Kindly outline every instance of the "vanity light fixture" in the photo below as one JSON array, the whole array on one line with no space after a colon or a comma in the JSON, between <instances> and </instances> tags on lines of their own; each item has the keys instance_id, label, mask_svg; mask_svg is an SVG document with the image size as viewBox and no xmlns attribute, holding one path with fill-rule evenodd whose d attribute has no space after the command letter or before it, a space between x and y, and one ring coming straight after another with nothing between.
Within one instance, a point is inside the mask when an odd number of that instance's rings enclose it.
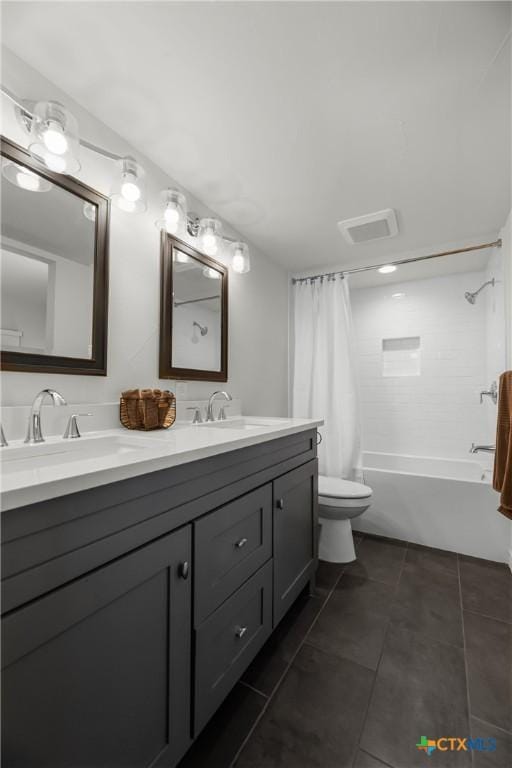
<instances>
[{"instance_id":1,"label":"vanity light fixture","mask_svg":"<svg viewBox=\"0 0 512 768\"><path fill-rule=\"evenodd\" d=\"M202 218L199 223L198 237L200 244L200 248L207 256L215 256L217 253L219 248L221 233L221 222L214 218Z\"/></svg>"},{"instance_id":2,"label":"vanity light fixture","mask_svg":"<svg viewBox=\"0 0 512 768\"><path fill-rule=\"evenodd\" d=\"M250 271L250 262L249 249L246 243L239 241L235 241L231 246L232 255L231 264L234 271L240 274L244 274Z\"/></svg>"},{"instance_id":3,"label":"vanity light fixture","mask_svg":"<svg viewBox=\"0 0 512 768\"><path fill-rule=\"evenodd\" d=\"M22 165L19 165L13 162L4 162L2 165L2 174L8 181L24 190L32 192L44 192L49 191L52 187L51 182L35 173Z\"/></svg>"},{"instance_id":4,"label":"vanity light fixture","mask_svg":"<svg viewBox=\"0 0 512 768\"><path fill-rule=\"evenodd\" d=\"M29 150L33 157L42 162L51 170L55 172L69 174L80 170L78 127L76 119L61 103L53 101L41 102L36 103L31 111L30 128Z\"/></svg>"},{"instance_id":5,"label":"vanity light fixture","mask_svg":"<svg viewBox=\"0 0 512 768\"><path fill-rule=\"evenodd\" d=\"M390 265L385 265L379 268L378 272L382 274L390 274L396 271L397 267L394 265L388 264Z\"/></svg>"},{"instance_id":6,"label":"vanity light fixture","mask_svg":"<svg viewBox=\"0 0 512 768\"><path fill-rule=\"evenodd\" d=\"M145 177L144 169L131 157L124 157L116 161L119 171L114 180L111 196L112 201L122 210L126 212L141 212L146 210Z\"/></svg>"},{"instance_id":7,"label":"vanity light fixture","mask_svg":"<svg viewBox=\"0 0 512 768\"><path fill-rule=\"evenodd\" d=\"M184 228L187 218L187 208L185 195L176 189L166 189L161 192L161 198L164 206L162 218L158 219L155 223L158 229L164 230L169 234L173 235Z\"/></svg>"}]
</instances>

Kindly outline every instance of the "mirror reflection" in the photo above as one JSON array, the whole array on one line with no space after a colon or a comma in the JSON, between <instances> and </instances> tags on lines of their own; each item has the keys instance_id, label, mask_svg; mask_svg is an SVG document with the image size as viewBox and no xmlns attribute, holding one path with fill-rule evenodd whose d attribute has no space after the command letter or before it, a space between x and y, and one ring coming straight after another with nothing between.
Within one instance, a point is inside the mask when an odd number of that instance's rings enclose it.
<instances>
[{"instance_id":1,"label":"mirror reflection","mask_svg":"<svg viewBox=\"0 0 512 768\"><path fill-rule=\"evenodd\" d=\"M172 278L173 293L172 300L172 367L177 368L217 371L221 371L221 308L222 272L205 264L179 249L173 249Z\"/></svg>"},{"instance_id":2,"label":"mirror reflection","mask_svg":"<svg viewBox=\"0 0 512 768\"><path fill-rule=\"evenodd\" d=\"M92 359L94 276L97 206L46 179L27 167L6 157L2 157L1 196L1 319L0 338L2 351L31 353L87 359Z\"/></svg>"}]
</instances>

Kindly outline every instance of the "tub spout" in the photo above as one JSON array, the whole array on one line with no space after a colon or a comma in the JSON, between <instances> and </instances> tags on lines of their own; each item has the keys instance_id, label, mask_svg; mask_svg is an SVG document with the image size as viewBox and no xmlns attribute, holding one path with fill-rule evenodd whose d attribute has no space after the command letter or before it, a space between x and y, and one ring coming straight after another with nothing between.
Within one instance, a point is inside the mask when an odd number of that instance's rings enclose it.
<instances>
[{"instance_id":1,"label":"tub spout","mask_svg":"<svg viewBox=\"0 0 512 768\"><path fill-rule=\"evenodd\" d=\"M495 453L496 449L495 445L476 445L473 442L470 449L470 454L475 454L481 452L491 453Z\"/></svg>"}]
</instances>

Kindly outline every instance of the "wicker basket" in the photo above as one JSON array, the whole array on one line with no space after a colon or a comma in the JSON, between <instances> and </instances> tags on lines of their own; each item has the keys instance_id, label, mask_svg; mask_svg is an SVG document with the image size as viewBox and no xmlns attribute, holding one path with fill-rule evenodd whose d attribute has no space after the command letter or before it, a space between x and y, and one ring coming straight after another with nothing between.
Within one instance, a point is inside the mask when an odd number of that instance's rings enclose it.
<instances>
[{"instance_id":1,"label":"wicker basket","mask_svg":"<svg viewBox=\"0 0 512 768\"><path fill-rule=\"evenodd\" d=\"M132 390L121 395L120 402L120 421L128 429L148 431L155 429L167 429L172 426L176 418L176 399L173 392L156 390Z\"/></svg>"}]
</instances>

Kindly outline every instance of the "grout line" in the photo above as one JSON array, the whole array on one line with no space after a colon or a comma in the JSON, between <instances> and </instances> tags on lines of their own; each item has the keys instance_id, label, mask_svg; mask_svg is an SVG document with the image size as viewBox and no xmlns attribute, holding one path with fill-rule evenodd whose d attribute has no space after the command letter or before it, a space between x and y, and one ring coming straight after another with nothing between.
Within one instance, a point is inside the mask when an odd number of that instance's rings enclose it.
<instances>
[{"instance_id":1,"label":"grout line","mask_svg":"<svg viewBox=\"0 0 512 768\"><path fill-rule=\"evenodd\" d=\"M378 674L390 628L392 626L391 617L392 610L395 603L397 594L405 566L408 547L408 542L404 542L405 546L399 575L396 583L394 587L393 596L390 608L390 613L387 626L384 635L381 650L374 674L374 676L365 711L361 721L361 726L357 742L357 748L363 751L367 751L361 747L361 740L366 724L371 703L375 689ZM381 759L373 755L377 759Z\"/></svg>"},{"instance_id":2,"label":"grout line","mask_svg":"<svg viewBox=\"0 0 512 768\"><path fill-rule=\"evenodd\" d=\"M268 697L262 709L233 758L228 768L232 768L240 755L265 714L276 694L295 659L302 647L306 638L332 593L334 586L329 592L322 603L315 618L307 632L289 661L280 677ZM310 596L310 599L318 599L314 596Z\"/></svg>"},{"instance_id":3,"label":"grout line","mask_svg":"<svg viewBox=\"0 0 512 768\"><path fill-rule=\"evenodd\" d=\"M494 616L477 611L465 608L462 604L463 612L469 613L499 622L505 624L509 626L512 625L512 621L506 619L498 618Z\"/></svg>"},{"instance_id":4,"label":"grout line","mask_svg":"<svg viewBox=\"0 0 512 768\"><path fill-rule=\"evenodd\" d=\"M236 753L230 764L229 768L233 767L260 722L264 716L294 661L304 644L313 627L316 623L343 574L347 568L343 567L333 586L327 593L315 617L300 643L268 697L264 706ZM321 597L314 596L310 596L310 599L321 599Z\"/></svg>"},{"instance_id":5,"label":"grout line","mask_svg":"<svg viewBox=\"0 0 512 768\"><path fill-rule=\"evenodd\" d=\"M268 700L269 696L269 695L263 692L251 685L240 679L239 682L241 684L255 693Z\"/></svg>"},{"instance_id":6,"label":"grout line","mask_svg":"<svg viewBox=\"0 0 512 768\"><path fill-rule=\"evenodd\" d=\"M459 555L457 553L457 568L459 591L460 612L463 644L463 650L464 666L466 682L466 696L468 719L468 729L471 733L471 707L469 687L469 676L467 659L466 642L464 619L462 588L460 573ZM471 752L471 765L474 765L474 754L472 749Z\"/></svg>"},{"instance_id":7,"label":"grout line","mask_svg":"<svg viewBox=\"0 0 512 768\"><path fill-rule=\"evenodd\" d=\"M512 730L508 730L496 725L496 724L490 722L474 715L471 715L472 719L476 720L482 723L495 729L500 731L508 736L512 736Z\"/></svg>"}]
</instances>

